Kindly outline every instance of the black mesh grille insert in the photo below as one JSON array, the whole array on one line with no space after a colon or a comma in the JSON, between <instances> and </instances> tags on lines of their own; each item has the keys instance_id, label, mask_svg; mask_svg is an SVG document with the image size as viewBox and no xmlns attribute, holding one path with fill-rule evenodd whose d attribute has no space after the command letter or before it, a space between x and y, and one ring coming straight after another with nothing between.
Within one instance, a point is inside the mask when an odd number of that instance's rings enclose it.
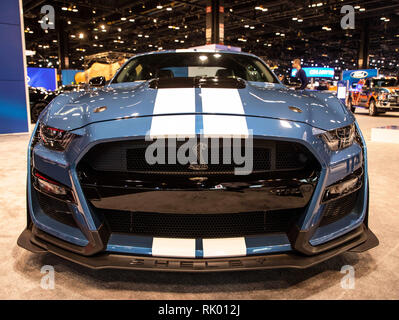
<instances>
[{"instance_id":1,"label":"black mesh grille insert","mask_svg":"<svg viewBox=\"0 0 399 320\"><path fill-rule=\"evenodd\" d=\"M101 210L107 222L111 232L165 237L188 238L211 238L234 237L270 233L287 232L303 211L303 209L284 210L265 212L254 212L227 214L171 214L144 212L137 212L117 211Z\"/></svg>"},{"instance_id":2,"label":"black mesh grille insert","mask_svg":"<svg viewBox=\"0 0 399 320\"><path fill-rule=\"evenodd\" d=\"M287 142L279 142L276 146L276 169L295 169L299 167L307 160L300 145Z\"/></svg>"},{"instance_id":3,"label":"black mesh grille insert","mask_svg":"<svg viewBox=\"0 0 399 320\"><path fill-rule=\"evenodd\" d=\"M233 148L230 152L226 152L223 139L219 139L219 144L214 146L210 140L203 141L197 138L198 143L187 140L183 141L177 141L172 150L175 149L171 158L175 159L179 149L184 143L187 146L185 155L188 157L188 150L196 149L201 141L202 141L203 152L199 158L199 151L192 151L197 156L193 159L198 163L198 158L208 162L205 169L195 170L190 167L190 164L181 164L177 161L176 165L169 161L169 141L167 140L163 149L161 158L165 160L165 163L148 164L145 156L147 148L154 142L141 140L133 140L104 143L96 146L91 149L82 161L90 165L90 167L96 171L104 171L133 172L167 174L197 174L199 170L203 174L230 174L234 173L234 169L243 165L237 165L233 156ZM249 151L245 149L245 142L241 139L241 155L245 157L245 151L253 156L253 171L258 172L263 172L279 170L301 170L314 159L305 147L297 143L289 142L262 140L264 139L253 139L253 149ZM154 158L158 155L157 151L153 151ZM229 147L234 143L231 140L228 145Z\"/></svg>"},{"instance_id":4,"label":"black mesh grille insert","mask_svg":"<svg viewBox=\"0 0 399 320\"><path fill-rule=\"evenodd\" d=\"M40 192L36 192L39 204L43 212L51 218L59 222L70 226L77 227L77 226L67 203L46 195Z\"/></svg>"},{"instance_id":5,"label":"black mesh grille insert","mask_svg":"<svg viewBox=\"0 0 399 320\"><path fill-rule=\"evenodd\" d=\"M320 226L328 225L341 219L352 212L355 207L358 197L360 191L356 191L344 197L330 202L326 204L323 214L323 217Z\"/></svg>"}]
</instances>

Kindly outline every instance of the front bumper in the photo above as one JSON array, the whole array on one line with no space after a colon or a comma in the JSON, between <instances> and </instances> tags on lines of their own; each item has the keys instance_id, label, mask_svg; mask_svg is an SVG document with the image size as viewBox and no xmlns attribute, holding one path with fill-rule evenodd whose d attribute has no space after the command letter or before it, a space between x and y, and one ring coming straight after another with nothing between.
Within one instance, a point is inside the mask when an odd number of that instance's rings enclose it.
<instances>
[{"instance_id":1,"label":"front bumper","mask_svg":"<svg viewBox=\"0 0 399 320\"><path fill-rule=\"evenodd\" d=\"M378 109L386 111L399 111L399 96L396 96L392 97L390 99L384 100L379 101L378 105Z\"/></svg>"},{"instance_id":2,"label":"front bumper","mask_svg":"<svg viewBox=\"0 0 399 320\"><path fill-rule=\"evenodd\" d=\"M324 226L318 226L324 215L324 206L319 204L325 187L345 177L359 168L363 162L363 152L360 144L355 144L341 152L329 154L325 152L324 145L313 135L311 126L296 123L287 133L285 140L302 142L313 149L323 167L317 187L305 213L292 230L277 237L270 235L242 239L247 246L243 250L231 252L230 238L225 237L224 244L216 248L224 252L215 256L205 255L200 240L195 237L194 257L179 254L175 252L165 258L155 252L151 252L151 237L131 237L124 239L115 237L116 233L109 233L103 220L96 214L92 214L92 210L84 195L76 170L79 155L84 154L89 143L105 140L89 135L82 135L86 139L91 136L92 142L80 141L81 145L72 146L69 152L64 154L52 152L38 145L33 150L32 162L29 155L28 162L41 172L51 173L51 177L73 189L78 198L78 205L70 205L71 212L78 228L69 226L51 219L42 212L31 183L28 178L28 229L24 231L19 240L19 245L33 252L51 252L72 261L94 268L155 269L177 271L211 271L215 270L278 268L306 268L346 251L361 247L362 251L372 248L378 241L367 242L367 236L371 233L367 230L368 202L368 180L365 179L354 210L342 219ZM266 123L277 131L279 123L273 120L250 119L259 123L253 127L260 127ZM367 158L364 157L365 178L367 176ZM104 132L103 123L101 129L95 132ZM113 128L115 123L106 123ZM304 135L308 137L306 141L302 141ZM133 119L136 123L141 119ZM376 238L369 235L370 240ZM273 137L280 141L280 137Z\"/></svg>"},{"instance_id":3,"label":"front bumper","mask_svg":"<svg viewBox=\"0 0 399 320\"><path fill-rule=\"evenodd\" d=\"M358 252L366 251L378 245L378 240L371 230L364 225L364 224L351 232L335 240L330 245L335 247L317 255L311 256L306 256L294 253L261 255L231 258L195 259L167 258L153 257L107 253L103 253L88 257L74 253L69 250L72 245L66 242L56 239L58 243L62 242L64 249L51 243L55 238L39 230L35 226L31 229L26 229L20 236L18 240L18 245L34 253L42 253L49 252L75 263L94 269L118 269L141 270L177 271L192 272L206 272L284 268L304 269L322 262L347 251Z\"/></svg>"}]
</instances>

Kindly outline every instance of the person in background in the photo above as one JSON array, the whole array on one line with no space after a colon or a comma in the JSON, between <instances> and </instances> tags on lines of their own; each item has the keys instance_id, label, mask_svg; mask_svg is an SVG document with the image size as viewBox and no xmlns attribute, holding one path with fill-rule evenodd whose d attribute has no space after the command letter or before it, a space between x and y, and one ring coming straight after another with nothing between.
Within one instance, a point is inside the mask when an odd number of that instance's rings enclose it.
<instances>
[{"instance_id":1,"label":"person in background","mask_svg":"<svg viewBox=\"0 0 399 320\"><path fill-rule=\"evenodd\" d=\"M298 90L303 90L307 87L308 83L308 79L305 72L302 68L300 59L295 59L293 62L293 68L297 70L297 72L295 78L297 78L300 80L301 84L301 86L295 89Z\"/></svg>"}]
</instances>

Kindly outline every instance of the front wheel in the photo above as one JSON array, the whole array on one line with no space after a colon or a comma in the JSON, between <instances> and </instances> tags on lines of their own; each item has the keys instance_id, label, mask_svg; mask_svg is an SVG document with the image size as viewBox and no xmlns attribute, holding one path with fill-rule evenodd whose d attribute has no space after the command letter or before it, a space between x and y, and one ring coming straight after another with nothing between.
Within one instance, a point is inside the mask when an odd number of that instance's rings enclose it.
<instances>
[{"instance_id":1,"label":"front wheel","mask_svg":"<svg viewBox=\"0 0 399 320\"><path fill-rule=\"evenodd\" d=\"M376 116L377 114L377 109L375 100L371 100L369 103L369 115L372 116Z\"/></svg>"}]
</instances>

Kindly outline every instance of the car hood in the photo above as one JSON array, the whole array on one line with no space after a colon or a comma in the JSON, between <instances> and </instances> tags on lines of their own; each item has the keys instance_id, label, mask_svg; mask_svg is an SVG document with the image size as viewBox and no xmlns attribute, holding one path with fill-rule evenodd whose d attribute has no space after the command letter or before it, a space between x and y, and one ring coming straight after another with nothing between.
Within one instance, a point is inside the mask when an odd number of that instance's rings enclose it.
<instances>
[{"instance_id":1,"label":"car hood","mask_svg":"<svg viewBox=\"0 0 399 320\"><path fill-rule=\"evenodd\" d=\"M143 82L112 85L99 89L93 89L83 92L74 92L60 95L50 103L41 117L41 121L51 126L66 130L72 130L83 127L91 123L135 117L159 116L165 114L187 114L191 113L202 114L227 114L251 117L259 117L281 119L306 123L314 127L324 130L330 130L350 124L354 121L354 117L333 94L308 91L293 91L280 84L270 84L246 82L245 88L236 89L218 88L209 88L205 89L195 88L169 88L153 89L147 81ZM230 109L226 97L232 95L237 96L240 113L235 106ZM163 97L165 108L160 110L154 107L156 102ZM191 108L193 100L196 107ZM175 108L174 104L178 104L180 108Z\"/></svg>"}]
</instances>

